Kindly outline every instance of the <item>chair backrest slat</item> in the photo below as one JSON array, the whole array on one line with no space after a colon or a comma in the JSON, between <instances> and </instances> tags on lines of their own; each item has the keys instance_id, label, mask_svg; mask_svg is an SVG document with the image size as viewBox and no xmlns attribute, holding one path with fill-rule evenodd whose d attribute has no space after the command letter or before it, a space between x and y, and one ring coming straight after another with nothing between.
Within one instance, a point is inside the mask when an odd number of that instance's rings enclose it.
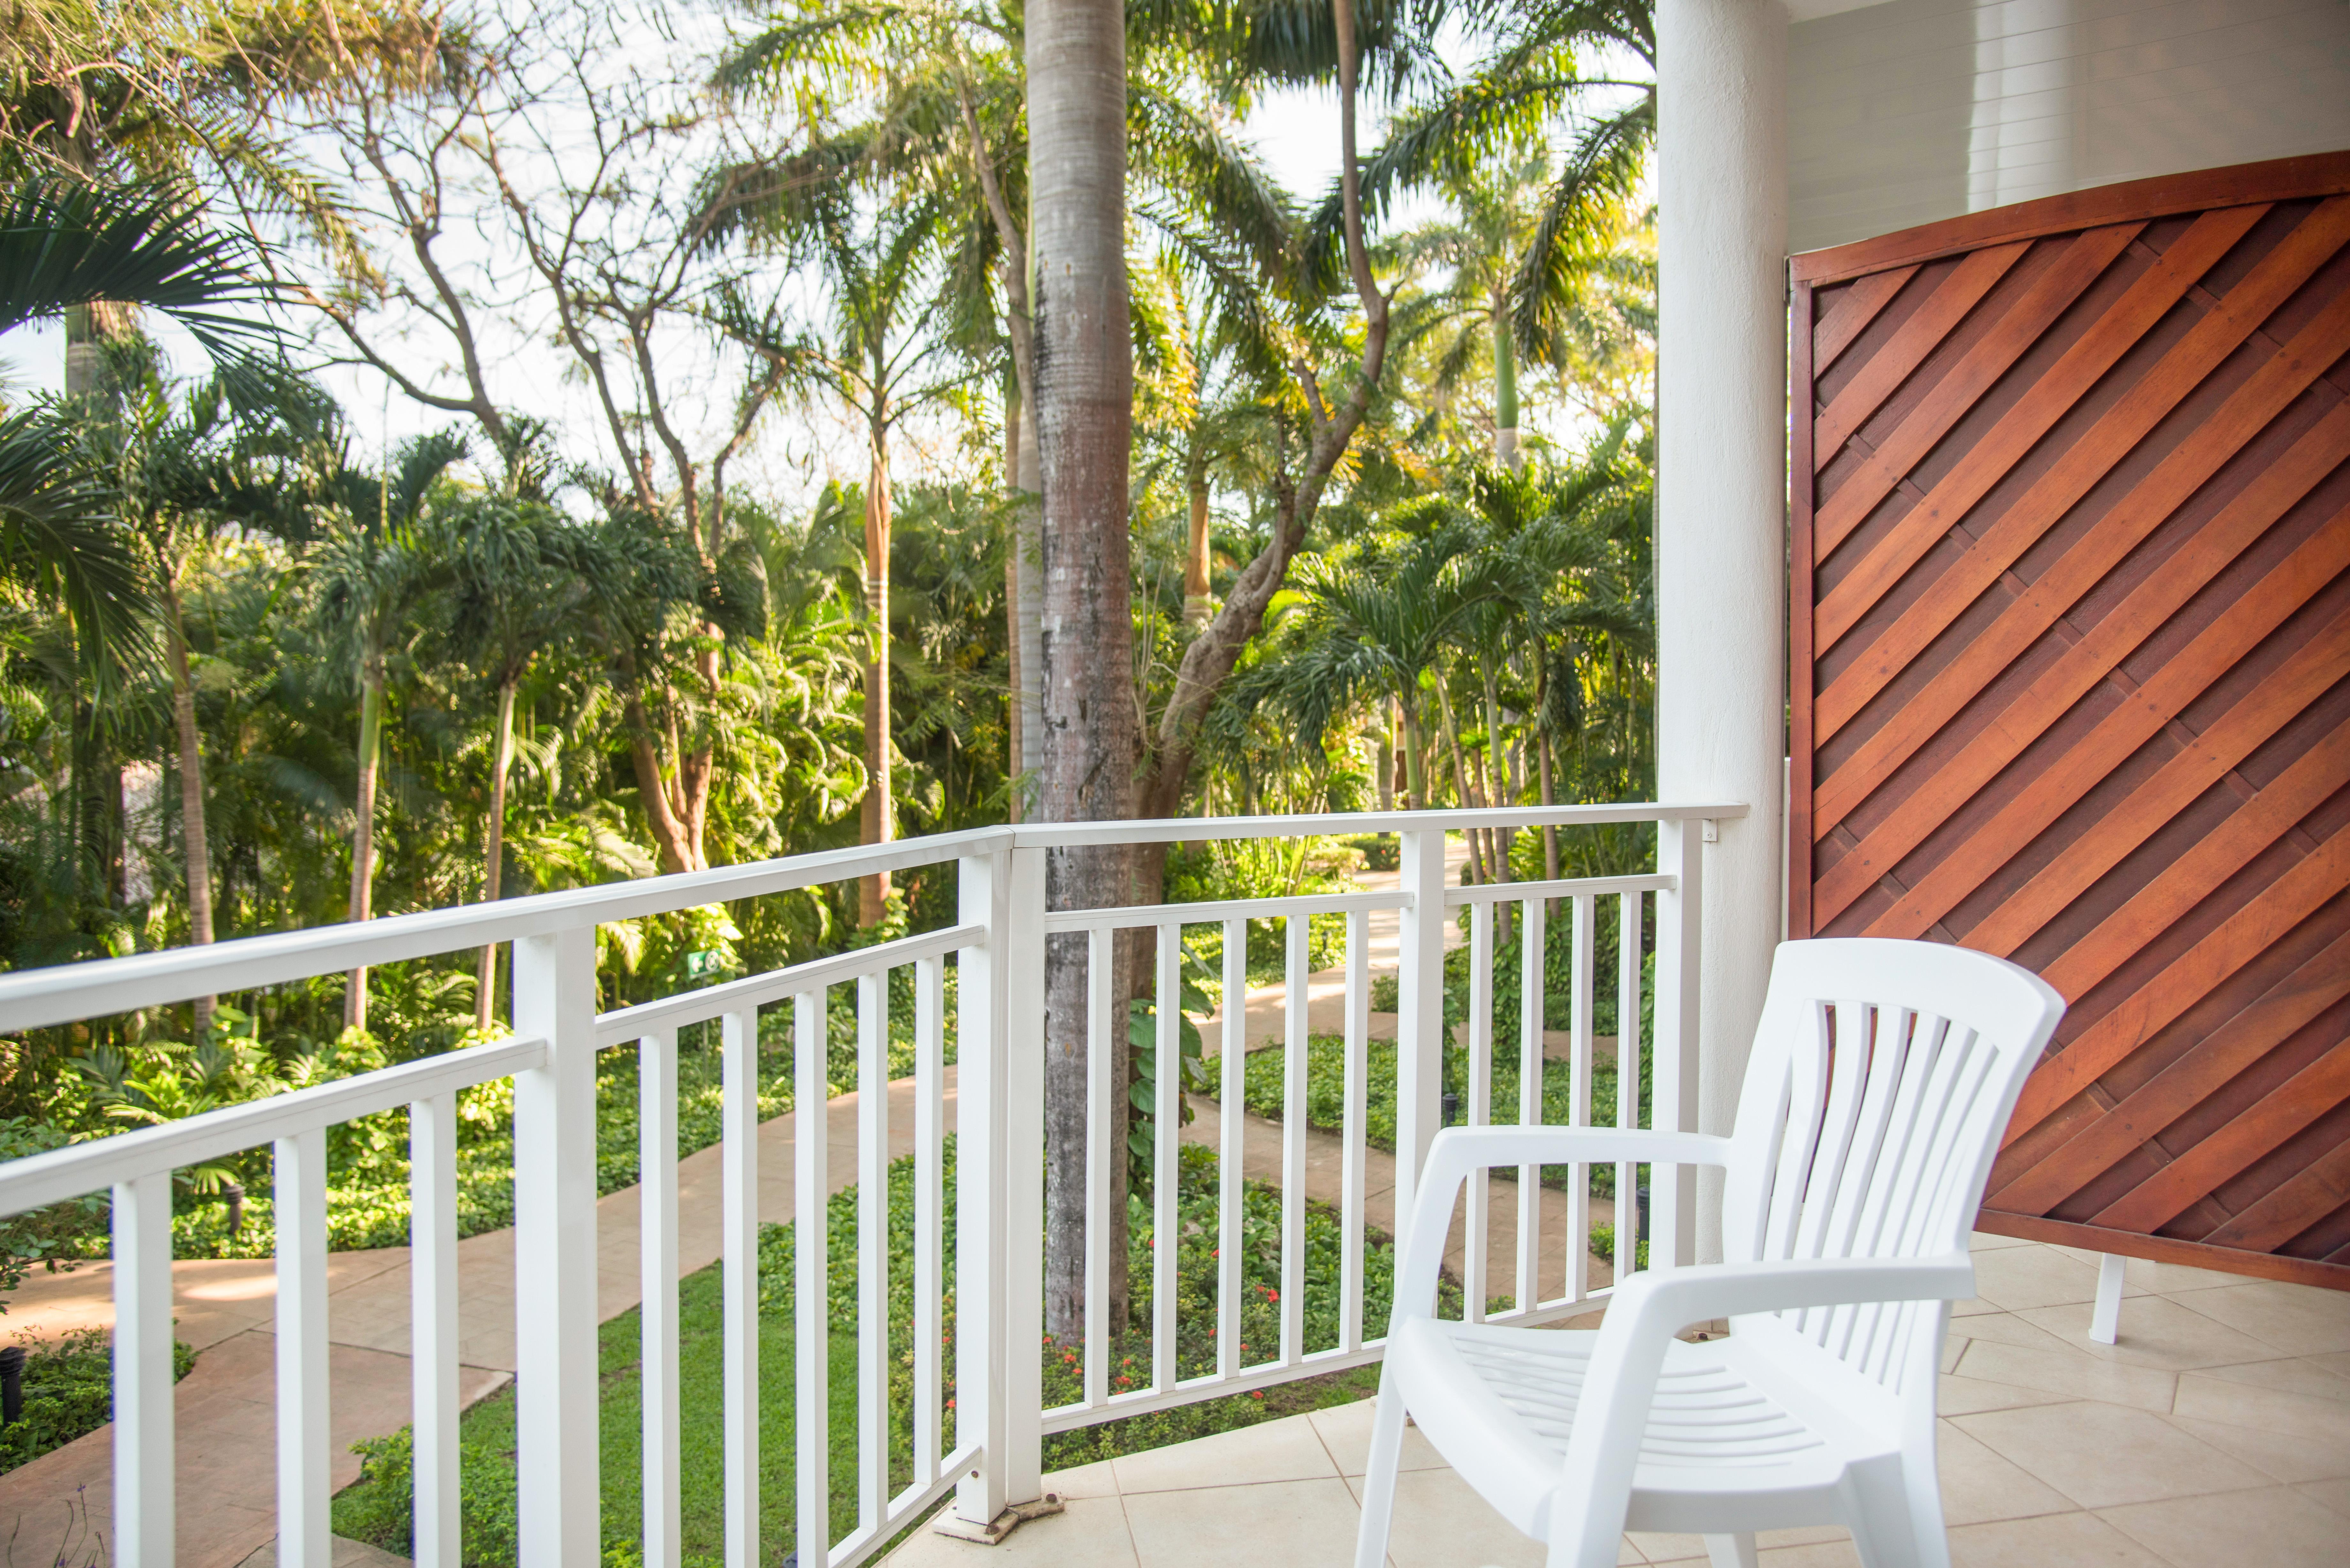
<instances>
[{"instance_id":1,"label":"chair backrest slat","mask_svg":"<svg viewBox=\"0 0 2350 1568\"><path fill-rule=\"evenodd\" d=\"M1731 1259L1929 1256L1965 1249L2000 1131L2064 1008L2061 999L2037 977L2004 961L1939 944L1855 939L1782 944L1742 1098L1724 1222L1725 1253ZM1780 1324L1892 1394L1906 1393L1919 1362L1919 1334L1939 1328L1939 1309L1877 1304L1780 1314Z\"/></svg>"}]
</instances>

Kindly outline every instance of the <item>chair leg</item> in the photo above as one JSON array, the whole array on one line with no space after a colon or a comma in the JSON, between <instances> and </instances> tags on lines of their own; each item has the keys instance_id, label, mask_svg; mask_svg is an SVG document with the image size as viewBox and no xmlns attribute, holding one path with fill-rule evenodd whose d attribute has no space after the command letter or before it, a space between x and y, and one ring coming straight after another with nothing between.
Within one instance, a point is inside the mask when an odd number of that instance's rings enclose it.
<instances>
[{"instance_id":1,"label":"chair leg","mask_svg":"<svg viewBox=\"0 0 2350 1568\"><path fill-rule=\"evenodd\" d=\"M1869 1466L1852 1475L1850 1525L1856 1555L1865 1568L1950 1568L1947 1539L1937 1491L1920 1499L1913 1495L1904 1466L1896 1461Z\"/></svg>"},{"instance_id":2,"label":"chair leg","mask_svg":"<svg viewBox=\"0 0 2350 1568\"><path fill-rule=\"evenodd\" d=\"M1711 1568L1758 1568L1756 1539L1752 1532L1725 1534L1706 1534L1703 1538Z\"/></svg>"},{"instance_id":3,"label":"chair leg","mask_svg":"<svg viewBox=\"0 0 2350 1568\"><path fill-rule=\"evenodd\" d=\"M1355 1568L1384 1568L1390 1529L1395 1489L1406 1417L1405 1405L1391 1376L1383 1373L1367 1463Z\"/></svg>"}]
</instances>

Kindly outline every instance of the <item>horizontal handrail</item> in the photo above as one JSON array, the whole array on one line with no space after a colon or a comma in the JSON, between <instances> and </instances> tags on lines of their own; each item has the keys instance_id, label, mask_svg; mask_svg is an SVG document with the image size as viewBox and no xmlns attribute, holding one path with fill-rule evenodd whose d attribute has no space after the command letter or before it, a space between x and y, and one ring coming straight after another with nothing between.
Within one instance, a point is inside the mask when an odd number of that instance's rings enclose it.
<instances>
[{"instance_id":1,"label":"horizontal handrail","mask_svg":"<svg viewBox=\"0 0 2350 1568\"><path fill-rule=\"evenodd\" d=\"M967 923L879 943L692 992L687 992L601 1014L596 1020L596 1038L600 1048L624 1044L650 1033L702 1022L976 945L985 940L984 925Z\"/></svg>"},{"instance_id":2,"label":"horizontal handrail","mask_svg":"<svg viewBox=\"0 0 2350 1568\"><path fill-rule=\"evenodd\" d=\"M1734 819L1749 815L1747 805L1729 803L1684 805L1633 804L1440 809L1224 818L1211 817L1024 825L1011 830L1017 848L1053 847L1413 832L1417 831L1599 826L1621 823Z\"/></svg>"},{"instance_id":3,"label":"horizontal handrail","mask_svg":"<svg viewBox=\"0 0 2350 1568\"><path fill-rule=\"evenodd\" d=\"M860 846L766 861L246 938L228 942L34 970L0 978L0 1032L16 1032L517 940L561 930L751 898L1013 849L1289 836L1586 826L1644 821L1719 820L1744 816L1749 808L1738 804L1537 806L1221 818L1184 818L983 827L881 845Z\"/></svg>"},{"instance_id":4,"label":"horizontal handrail","mask_svg":"<svg viewBox=\"0 0 2350 1568\"><path fill-rule=\"evenodd\" d=\"M41 1027L211 995L275 985L308 977L514 940L589 924L602 924L923 866L1000 847L1009 830L981 828L879 846L857 846L695 873L680 874L246 938L226 942L30 971L0 978L0 1033Z\"/></svg>"},{"instance_id":5,"label":"horizontal handrail","mask_svg":"<svg viewBox=\"0 0 2350 1568\"><path fill-rule=\"evenodd\" d=\"M36 1209L128 1180L178 1169L316 1128L324 1127L540 1066L547 1056L547 1043L535 1036L494 1041L372 1072L0 1164L0 1215Z\"/></svg>"},{"instance_id":6,"label":"horizontal handrail","mask_svg":"<svg viewBox=\"0 0 2350 1568\"><path fill-rule=\"evenodd\" d=\"M1540 898L1546 899L1579 896L1596 896L1673 890L1679 887L1678 877L1668 874L1641 874L1612 877L1501 883L1444 889L1443 904L1448 908Z\"/></svg>"},{"instance_id":7,"label":"horizontal handrail","mask_svg":"<svg viewBox=\"0 0 2350 1568\"><path fill-rule=\"evenodd\" d=\"M1215 923L1235 919L1259 919L1404 909L1412 905L1412 895L1399 892L1375 891L1354 894L1279 896L1253 898L1084 909L1046 912L1043 926L1047 933L1108 929Z\"/></svg>"}]
</instances>

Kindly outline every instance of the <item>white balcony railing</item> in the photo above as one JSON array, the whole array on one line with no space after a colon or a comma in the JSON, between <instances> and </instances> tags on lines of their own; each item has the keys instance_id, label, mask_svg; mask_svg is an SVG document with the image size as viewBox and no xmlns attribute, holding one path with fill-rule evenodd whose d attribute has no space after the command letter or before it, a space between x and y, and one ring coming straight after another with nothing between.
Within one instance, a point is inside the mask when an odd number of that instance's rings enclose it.
<instances>
[{"instance_id":1,"label":"white balcony railing","mask_svg":"<svg viewBox=\"0 0 2350 1568\"><path fill-rule=\"evenodd\" d=\"M1364 1224L1370 913L1399 910L1395 1225L1441 1116L1445 926L1470 908L1469 1120L1486 1120L1494 1054L1492 968L1496 906L1515 903L1524 929L1521 1119L1542 1119L1544 909L1560 903L1572 955L1571 1119L1589 1122L1598 921L1618 921L1619 1125L1694 1127L1700 827L1744 805L1624 805L999 827L0 977L0 1034L507 941L514 943L513 1038L1 1165L0 1214L110 1190L115 1273L115 1555L130 1568L167 1568L175 1555L170 1189L174 1169L270 1143L276 1158L279 1562L311 1568L328 1563L327 1128L405 1105L411 1136L415 1560L432 1568L458 1565L456 1092L491 1079L514 1078L517 1491L523 1562L551 1566L598 1560L596 1066L601 1050L636 1049L641 1101L644 1561L666 1568L680 1559L677 1032L722 1020L725 1558L759 1562L758 1012L788 1002L795 1026L795 1102L796 1552L803 1568L851 1568L951 1490L957 1515L977 1525L1040 1493L1044 1434L1354 1366L1378 1356L1380 1324L1365 1323ZM1151 1186L1155 1237L1178 1234L1180 933L1187 924L1224 926L1224 1018L1243 1018L1247 920L1287 923L1278 1355L1242 1361L1243 1052L1222 1056L1214 1368L1178 1376L1176 1246L1154 1250L1148 1383L1112 1390L1106 1211L1125 1140L1102 1048L1123 1038L1107 963L1115 931L1154 931L1159 1042ZM953 861L960 883L956 925L597 1016L594 933L598 924ZM1060 846L1398 833L1401 886L1389 891L1047 913L1044 857ZM1082 1397L1049 1409L1043 1403L1045 952L1049 934L1085 933L1090 947L1086 1324ZM1339 1334L1334 1346L1305 1346L1308 920L1346 916ZM858 1028L857 1430L829 1422L826 1121L827 992L853 983ZM912 1429L892 1434L888 1269L889 979L913 968L915 1221ZM1658 865L1643 876L1446 888L1447 832L1655 822ZM1565 1195L1565 1292L1538 1300L1536 1262L1545 1192L1534 1171L1521 1172L1513 1321L1539 1321L1589 1308L1587 1183L1578 1168ZM956 1247L942 1249L946 963L957 964ZM1689 1258L1693 1194L1684 1171L1653 1172L1651 1254L1660 1264ZM1642 1105L1637 1048L1647 899L1654 898L1653 1093ZM1485 1311L1489 1210L1474 1191L1465 1219L1465 1310ZM858 1452L858 1525L831 1538L830 1454L845 1442ZM941 1303L951 1279L955 1403L945 1408ZM911 1480L892 1488L893 1442L910 1437ZM1627 1212L1615 1256L1628 1268L1635 1232Z\"/></svg>"}]
</instances>

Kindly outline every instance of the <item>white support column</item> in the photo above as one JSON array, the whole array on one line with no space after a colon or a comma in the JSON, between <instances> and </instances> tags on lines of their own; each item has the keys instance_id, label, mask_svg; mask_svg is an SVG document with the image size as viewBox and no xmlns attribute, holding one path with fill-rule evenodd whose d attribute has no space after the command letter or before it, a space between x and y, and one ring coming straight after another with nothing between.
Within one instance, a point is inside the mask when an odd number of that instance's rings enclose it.
<instances>
[{"instance_id":1,"label":"white support column","mask_svg":"<svg viewBox=\"0 0 2350 1568\"><path fill-rule=\"evenodd\" d=\"M1399 835L1400 886L1410 900L1400 916L1398 1043L1397 1155L1393 1204L1397 1267L1404 1255L1419 1174L1441 1120L1441 1071L1444 1047L1443 999L1445 834L1431 828Z\"/></svg>"},{"instance_id":2,"label":"white support column","mask_svg":"<svg viewBox=\"0 0 2350 1568\"><path fill-rule=\"evenodd\" d=\"M514 942L513 1011L516 1034L546 1039L549 1054L546 1064L515 1075L517 1459L520 1561L527 1568L561 1568L597 1562L600 1557L598 1477L598 1346L597 1316L595 951L593 929L584 925Z\"/></svg>"},{"instance_id":3,"label":"white support column","mask_svg":"<svg viewBox=\"0 0 2350 1568\"><path fill-rule=\"evenodd\" d=\"M276 1246L276 1396L277 1454L277 1562L288 1568L328 1568L330 1549L328 1510L331 1493L328 1386L326 1134L319 1127L274 1140Z\"/></svg>"},{"instance_id":4,"label":"white support column","mask_svg":"<svg viewBox=\"0 0 2350 1568\"><path fill-rule=\"evenodd\" d=\"M1721 824L1719 844L1709 846L1700 985L1705 1002L1699 1045L1696 1124L1706 1132L1729 1132L1780 926L1780 799L1783 751L1787 406L1784 258L1787 227L1785 71L1787 16L1779 0L1660 0L1656 11L1659 62L1659 432L1657 572L1659 626L1659 798L1744 802L1751 815ZM1709 1219L1698 1240L1698 1257L1720 1257L1718 1220ZM1700 1212L1716 1215L1712 1172Z\"/></svg>"}]
</instances>

